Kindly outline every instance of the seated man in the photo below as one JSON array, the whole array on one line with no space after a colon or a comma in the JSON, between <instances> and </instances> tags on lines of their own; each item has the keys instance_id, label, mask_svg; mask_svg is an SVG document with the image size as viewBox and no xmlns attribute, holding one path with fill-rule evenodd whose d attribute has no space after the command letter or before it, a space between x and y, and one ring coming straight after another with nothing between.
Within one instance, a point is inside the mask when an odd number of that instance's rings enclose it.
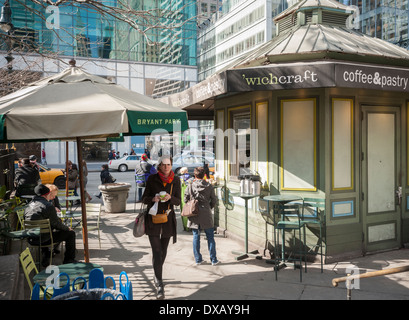
<instances>
[{"instance_id":1,"label":"seated man","mask_svg":"<svg viewBox=\"0 0 409 320\"><path fill-rule=\"evenodd\" d=\"M28 206L25 210L25 220L36 220L49 219L51 227L53 230L53 239L54 243L65 241L66 247L63 264L68 263L76 262L75 257L76 248L75 239L76 236L74 231L69 227L63 224L60 218L57 216L56 209L50 201L54 196L50 189L44 185L40 184L34 188L35 196ZM44 267L48 265L49 253L48 248L43 248L42 256L43 254L42 264ZM34 245L38 244L38 238L28 238L29 243ZM46 239L42 238L42 244L50 244L50 239Z\"/></svg>"}]
</instances>

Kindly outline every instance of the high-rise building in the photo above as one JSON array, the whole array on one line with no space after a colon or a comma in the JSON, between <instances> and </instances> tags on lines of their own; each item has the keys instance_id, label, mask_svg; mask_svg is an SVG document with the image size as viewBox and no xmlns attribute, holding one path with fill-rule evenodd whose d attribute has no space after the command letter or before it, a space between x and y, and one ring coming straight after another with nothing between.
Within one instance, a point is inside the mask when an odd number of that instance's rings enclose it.
<instances>
[{"instance_id":1,"label":"high-rise building","mask_svg":"<svg viewBox=\"0 0 409 320\"><path fill-rule=\"evenodd\" d=\"M275 34L275 27L273 21L273 17L277 15L297 1L295 0L224 0L222 10L213 15L210 19L206 20L199 26L198 35L198 73L199 81L203 80L225 67L241 56L270 40Z\"/></svg>"},{"instance_id":2,"label":"high-rise building","mask_svg":"<svg viewBox=\"0 0 409 320\"><path fill-rule=\"evenodd\" d=\"M208 19L210 19L212 15L221 11L223 7L223 1L221 0L197 0L197 21L199 25Z\"/></svg>"},{"instance_id":3,"label":"high-rise building","mask_svg":"<svg viewBox=\"0 0 409 320\"><path fill-rule=\"evenodd\" d=\"M61 59L75 57L81 66L81 61L97 62L99 66L116 70L115 74L109 71L97 73L103 76L114 77L119 83L132 90L155 97L184 90L196 81L195 73L196 65L196 0L130 0L126 2L117 2L113 0L103 0L100 5L109 6L132 13L131 19L133 23L132 28L128 23L93 8L86 3L77 2L59 6L40 6L29 0L18 1L9 0L12 12L13 32L24 42L23 52L57 56ZM45 74L60 71L57 67L53 70L44 70ZM126 72L134 67L137 72ZM19 67L16 60L15 68ZM155 77L147 76L152 73ZM0 6L4 1L0 0Z\"/></svg>"},{"instance_id":4,"label":"high-rise building","mask_svg":"<svg viewBox=\"0 0 409 320\"><path fill-rule=\"evenodd\" d=\"M409 0L341 0L344 5L356 6L359 10L355 16L357 20L355 22L361 32L397 44L406 48L409 46L408 40L409 28Z\"/></svg>"}]
</instances>

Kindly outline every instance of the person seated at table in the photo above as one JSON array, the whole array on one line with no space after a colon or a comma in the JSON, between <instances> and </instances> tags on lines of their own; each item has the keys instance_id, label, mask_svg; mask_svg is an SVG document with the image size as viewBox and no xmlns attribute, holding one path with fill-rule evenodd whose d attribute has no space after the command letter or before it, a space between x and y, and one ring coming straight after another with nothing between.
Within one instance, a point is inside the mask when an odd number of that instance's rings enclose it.
<instances>
[{"instance_id":1,"label":"person seated at table","mask_svg":"<svg viewBox=\"0 0 409 320\"><path fill-rule=\"evenodd\" d=\"M42 182L41 181L39 171L32 166L28 158L22 158L22 166L19 166L15 171L14 185L16 189L15 196L20 197L24 195L35 195L34 190L35 186Z\"/></svg>"},{"instance_id":2,"label":"person seated at table","mask_svg":"<svg viewBox=\"0 0 409 320\"><path fill-rule=\"evenodd\" d=\"M65 225L57 215L56 210L52 203L50 201L54 198L54 193L49 188L42 184L40 184L34 188L35 196L26 208L24 216L26 220L36 220L49 219L51 227L53 230L53 242L57 243L65 241L66 250L65 251L63 263L69 263L76 262L75 258L76 246L75 240L76 236L74 231L69 227ZM43 248L42 257L42 264L45 268L48 264L50 255L49 254L48 248ZM38 238L28 238L29 244L38 245ZM50 243L50 239L44 239L45 236L42 236L42 244L46 245Z\"/></svg>"},{"instance_id":3,"label":"person seated at table","mask_svg":"<svg viewBox=\"0 0 409 320\"><path fill-rule=\"evenodd\" d=\"M58 215L59 212L61 212L61 205L57 196L58 194L58 190L59 190L57 186L53 184L46 184L44 185L50 189L51 196L50 201L54 206Z\"/></svg>"},{"instance_id":4,"label":"person seated at table","mask_svg":"<svg viewBox=\"0 0 409 320\"><path fill-rule=\"evenodd\" d=\"M57 196L59 190L57 186L53 184L46 184L44 185L50 189L51 196L50 197L50 201L54 206L56 210L57 216L60 216L61 212L61 205ZM60 250L58 249L59 245L59 243L54 246L53 253L54 255L60 253Z\"/></svg>"}]
</instances>

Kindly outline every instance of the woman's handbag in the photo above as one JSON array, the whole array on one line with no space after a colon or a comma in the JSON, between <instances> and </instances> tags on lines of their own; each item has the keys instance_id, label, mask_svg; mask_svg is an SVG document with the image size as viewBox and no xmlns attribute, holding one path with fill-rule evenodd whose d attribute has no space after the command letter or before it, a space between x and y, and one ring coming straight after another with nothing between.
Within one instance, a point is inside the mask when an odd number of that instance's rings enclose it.
<instances>
[{"instance_id":1,"label":"woman's handbag","mask_svg":"<svg viewBox=\"0 0 409 320\"><path fill-rule=\"evenodd\" d=\"M147 213L147 209L146 206L142 206L142 210L140 212L136 217L133 229L133 233L134 237L140 237L144 235L145 233L145 217Z\"/></svg>"},{"instance_id":2,"label":"woman's handbag","mask_svg":"<svg viewBox=\"0 0 409 320\"><path fill-rule=\"evenodd\" d=\"M181 214L181 216L186 217L193 217L198 215L199 211L199 205L198 200L194 199L193 196L192 184L190 184L190 194L191 200L184 204Z\"/></svg>"},{"instance_id":3,"label":"woman's handbag","mask_svg":"<svg viewBox=\"0 0 409 320\"><path fill-rule=\"evenodd\" d=\"M155 224L159 224L166 223L168 220L168 214L169 214L171 210L170 209L170 202L168 205L168 209L162 213L160 215L159 213L155 215L152 216L152 222ZM171 193L172 195L173 184L172 182L171 187L170 195Z\"/></svg>"},{"instance_id":4,"label":"woman's handbag","mask_svg":"<svg viewBox=\"0 0 409 320\"><path fill-rule=\"evenodd\" d=\"M152 222L155 224L159 224L166 223L168 220L168 215L165 213L161 213L163 214L157 214L154 216L152 216Z\"/></svg>"}]
</instances>

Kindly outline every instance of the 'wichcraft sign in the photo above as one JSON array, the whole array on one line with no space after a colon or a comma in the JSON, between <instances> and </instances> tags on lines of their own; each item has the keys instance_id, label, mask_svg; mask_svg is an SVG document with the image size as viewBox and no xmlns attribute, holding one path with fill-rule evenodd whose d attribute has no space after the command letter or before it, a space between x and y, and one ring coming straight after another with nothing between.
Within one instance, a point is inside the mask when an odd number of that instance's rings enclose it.
<instances>
[{"instance_id":1,"label":"'wichcraft sign","mask_svg":"<svg viewBox=\"0 0 409 320\"><path fill-rule=\"evenodd\" d=\"M409 69L398 67L340 62L324 61L326 62L295 63L281 64L239 69L230 69L214 75L182 92L162 98L161 101L182 109L195 104L200 104L209 99L228 93L239 92L296 89L331 87L364 88L378 90L389 90L405 92L409 92Z\"/></svg>"},{"instance_id":2,"label":"'wichcraft sign","mask_svg":"<svg viewBox=\"0 0 409 320\"><path fill-rule=\"evenodd\" d=\"M278 67L260 67L248 69L227 70L227 85L228 91L235 91L274 90L320 87L327 87L335 85L334 78L328 75L334 74L334 66L329 64L325 64L320 66L312 65L282 66Z\"/></svg>"},{"instance_id":3,"label":"'wichcraft sign","mask_svg":"<svg viewBox=\"0 0 409 320\"><path fill-rule=\"evenodd\" d=\"M228 70L226 74L227 76L227 88L229 92L295 89L325 87L343 87L364 88L378 90L409 91L409 70L404 68L384 66L374 66L337 62L330 62L326 63L305 65L301 64L278 66L268 66L243 69Z\"/></svg>"}]
</instances>

